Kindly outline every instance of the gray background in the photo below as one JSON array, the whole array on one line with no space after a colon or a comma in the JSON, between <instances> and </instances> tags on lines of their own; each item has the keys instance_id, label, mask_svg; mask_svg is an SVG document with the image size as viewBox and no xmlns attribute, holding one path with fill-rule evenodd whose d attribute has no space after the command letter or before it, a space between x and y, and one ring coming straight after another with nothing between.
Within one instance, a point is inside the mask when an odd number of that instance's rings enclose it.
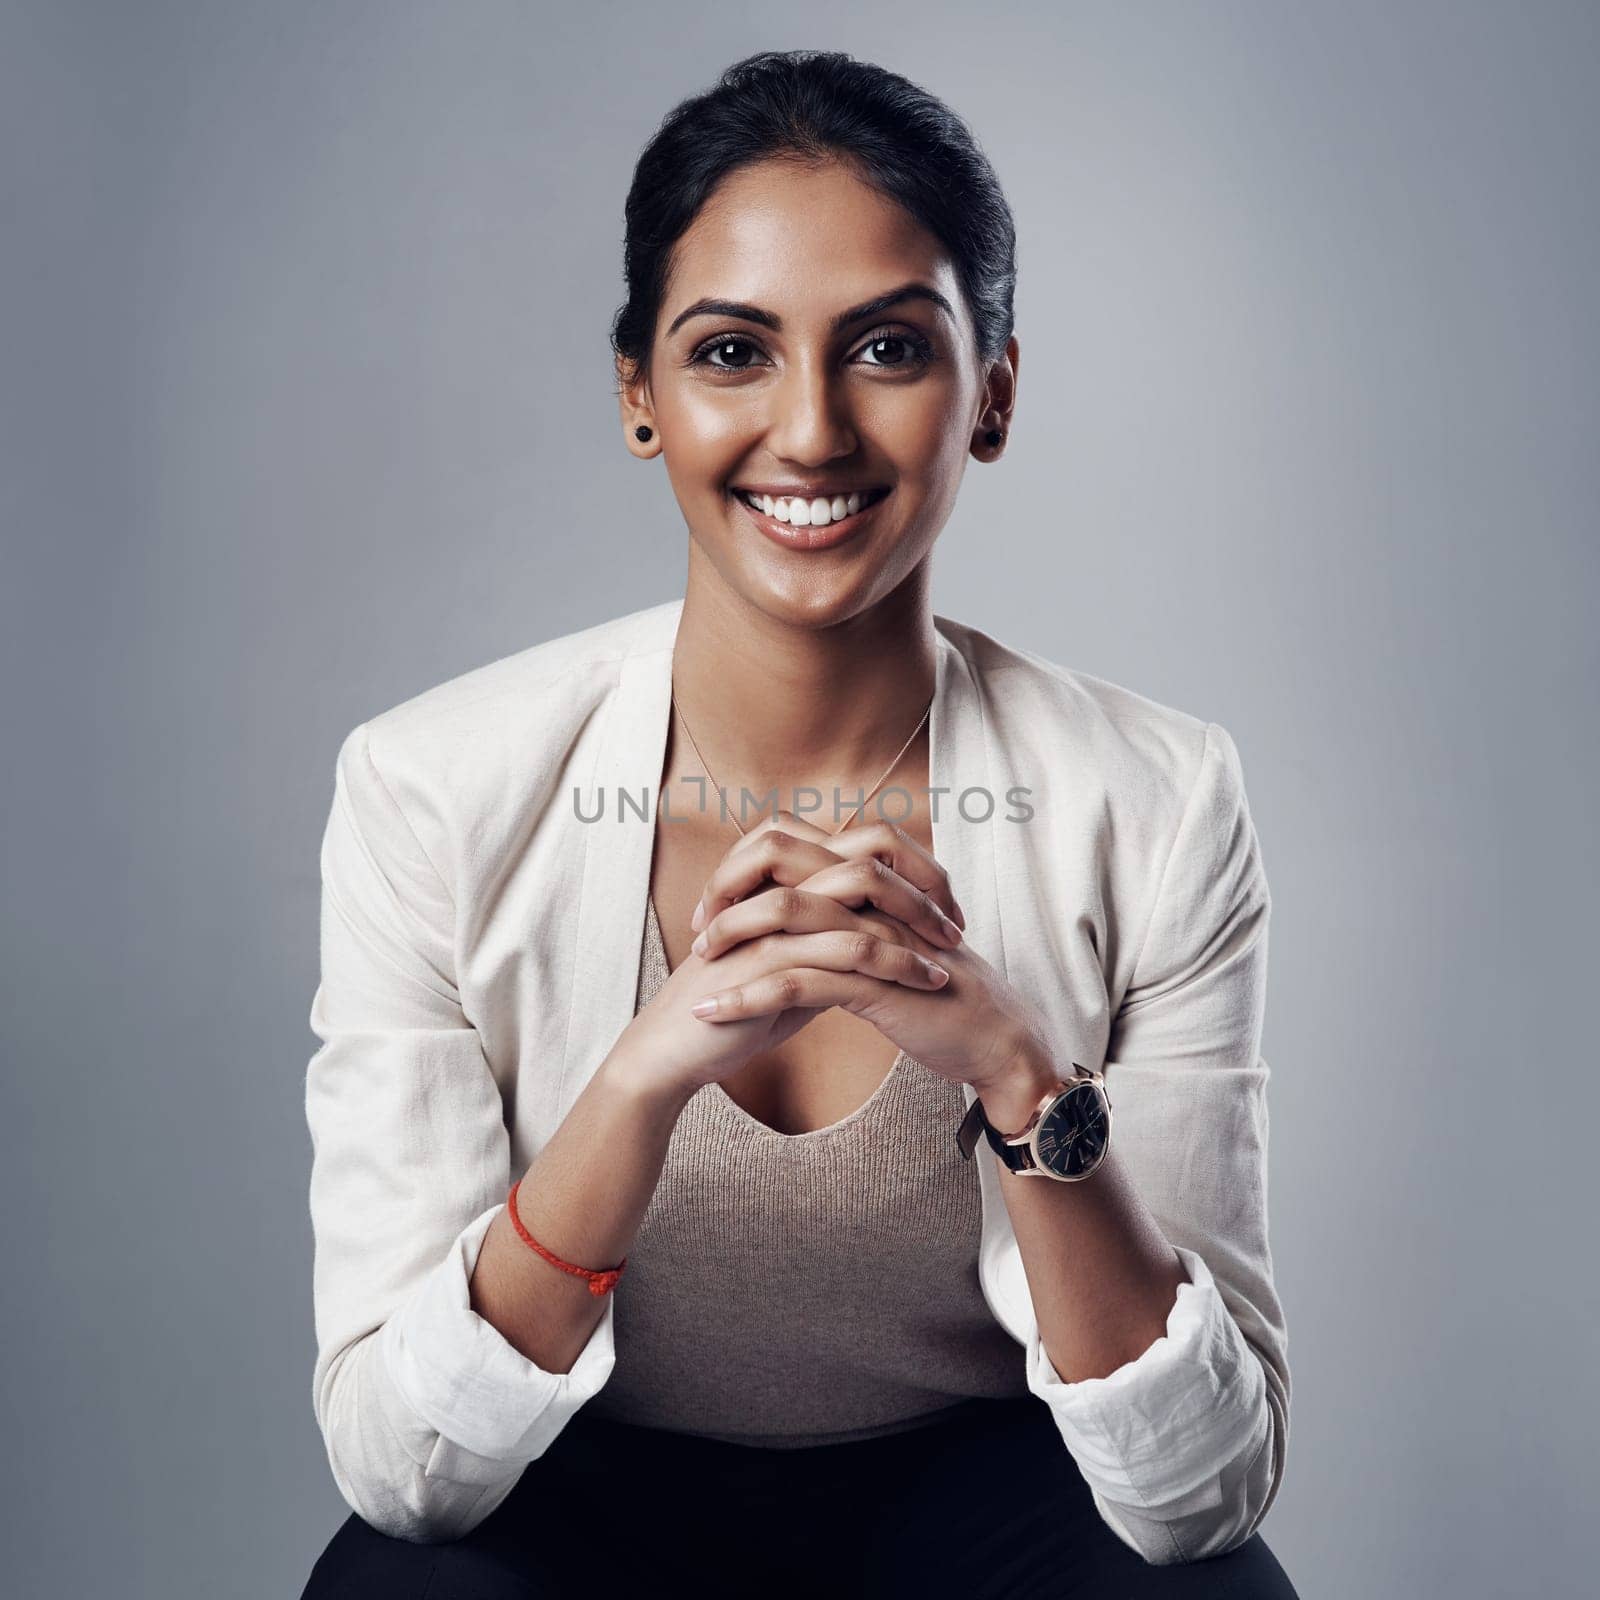
<instances>
[{"instance_id":1,"label":"gray background","mask_svg":"<svg viewBox=\"0 0 1600 1600\"><path fill-rule=\"evenodd\" d=\"M294 1595L344 1513L314 1425L304 1077L317 964L317 855L339 739L357 722L445 678L555 634L681 594L686 534L662 471L625 455L612 399L605 329L620 294L621 205L635 155L669 105L757 47L838 46L910 74L967 116L999 169L1020 225L1020 410L1002 470L972 469L937 556L936 609L1225 725L1239 744L1276 903L1265 1055L1272 1067L1272 1232L1296 1382L1288 1481L1263 1531L1306 1597L1592 1593L1595 1430L1593 922L1596 681L1596 9L1552 4L959 6L739 5L86 5L7 5L0 27L0 504L3 508L4 1076L0 1209L5 1242L4 1589L24 1596Z\"/></svg>"}]
</instances>

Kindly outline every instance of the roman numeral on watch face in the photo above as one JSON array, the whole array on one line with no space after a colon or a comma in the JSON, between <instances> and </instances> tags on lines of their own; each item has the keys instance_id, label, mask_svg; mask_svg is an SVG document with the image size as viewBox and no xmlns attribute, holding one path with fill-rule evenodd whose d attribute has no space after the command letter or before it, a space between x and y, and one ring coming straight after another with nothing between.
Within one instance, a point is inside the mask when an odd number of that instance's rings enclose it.
<instances>
[{"instance_id":1,"label":"roman numeral on watch face","mask_svg":"<svg viewBox=\"0 0 1600 1600\"><path fill-rule=\"evenodd\" d=\"M1040 1157L1052 1172L1062 1175L1075 1175L1091 1170L1101 1158L1105 1149L1107 1129L1106 1106L1102 1093L1093 1081L1084 1081L1065 1092L1042 1116L1037 1139Z\"/></svg>"}]
</instances>

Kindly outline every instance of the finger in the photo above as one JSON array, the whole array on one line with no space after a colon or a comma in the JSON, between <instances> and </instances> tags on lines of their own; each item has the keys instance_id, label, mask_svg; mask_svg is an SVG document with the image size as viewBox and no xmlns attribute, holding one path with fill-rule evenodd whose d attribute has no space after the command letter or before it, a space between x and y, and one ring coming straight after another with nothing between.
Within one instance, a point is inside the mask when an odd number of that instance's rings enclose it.
<instances>
[{"instance_id":1,"label":"finger","mask_svg":"<svg viewBox=\"0 0 1600 1600\"><path fill-rule=\"evenodd\" d=\"M827 865L795 888L795 894L827 897L846 907L871 906L937 946L951 949L961 945L963 936L958 926L947 916L927 892L908 883L877 857L867 856L854 861ZM743 905L758 906L764 897L760 896L727 910L717 920L725 926L759 925L759 915L733 916ZM794 899L793 911L803 919L810 911L801 900ZM714 948L709 941L712 925L706 927L707 953Z\"/></svg>"},{"instance_id":2,"label":"finger","mask_svg":"<svg viewBox=\"0 0 1600 1600\"><path fill-rule=\"evenodd\" d=\"M831 860L879 859L934 902L934 913L924 913L919 925L929 941L949 947L958 943L967 923L942 864L904 829L891 822L881 821L831 834L789 811L770 813L732 848L712 874L691 918L691 927L698 933L721 911L750 893L764 881L790 885L800 883ZM954 928L943 927L947 911Z\"/></svg>"},{"instance_id":3,"label":"finger","mask_svg":"<svg viewBox=\"0 0 1600 1600\"><path fill-rule=\"evenodd\" d=\"M880 857L869 855L821 870L801 886L805 892L824 893L849 906L872 905L889 917L894 917L935 944L951 949L961 944L963 933L930 892L912 883Z\"/></svg>"},{"instance_id":4,"label":"finger","mask_svg":"<svg viewBox=\"0 0 1600 1600\"><path fill-rule=\"evenodd\" d=\"M861 975L914 988L937 989L946 986L951 973L941 963L890 938L885 938L864 927L851 927L797 935L783 934L758 940L747 948L771 970L803 965L839 971L854 971Z\"/></svg>"},{"instance_id":5,"label":"finger","mask_svg":"<svg viewBox=\"0 0 1600 1600\"><path fill-rule=\"evenodd\" d=\"M925 891L961 928L965 928L965 919L943 865L903 827L886 819L849 828L829 838L828 849L845 859L858 859L870 855L882 860L908 882Z\"/></svg>"},{"instance_id":6,"label":"finger","mask_svg":"<svg viewBox=\"0 0 1600 1600\"><path fill-rule=\"evenodd\" d=\"M693 1014L710 1021L737 1020L781 1012L794 1008L819 1009L834 1006L855 1010L864 1007L880 990L878 981L860 974L813 967L790 967L705 996L690 1008Z\"/></svg>"},{"instance_id":7,"label":"finger","mask_svg":"<svg viewBox=\"0 0 1600 1600\"><path fill-rule=\"evenodd\" d=\"M798 886L772 888L720 910L692 942L692 951L709 961L746 941L777 933L805 933L831 928L861 929L864 913L854 908L873 905L884 914L882 920L910 936L920 934L932 945L950 949L962 943L959 930L922 891L913 888L872 857L857 863L834 863Z\"/></svg>"},{"instance_id":8,"label":"finger","mask_svg":"<svg viewBox=\"0 0 1600 1600\"><path fill-rule=\"evenodd\" d=\"M830 836L826 830L790 811L779 810L763 816L738 840L730 848L729 854L737 854L758 844L764 833L775 830L817 842L825 842Z\"/></svg>"},{"instance_id":9,"label":"finger","mask_svg":"<svg viewBox=\"0 0 1600 1600\"><path fill-rule=\"evenodd\" d=\"M691 927L698 933L721 911L738 902L767 881L783 886L794 886L823 867L841 860L818 840L798 835L775 823L738 848L731 850L711 873L691 920Z\"/></svg>"},{"instance_id":10,"label":"finger","mask_svg":"<svg viewBox=\"0 0 1600 1600\"><path fill-rule=\"evenodd\" d=\"M824 841L831 836L828 830L790 810L781 809L762 817L745 838L752 840L764 829L777 828L796 835Z\"/></svg>"}]
</instances>

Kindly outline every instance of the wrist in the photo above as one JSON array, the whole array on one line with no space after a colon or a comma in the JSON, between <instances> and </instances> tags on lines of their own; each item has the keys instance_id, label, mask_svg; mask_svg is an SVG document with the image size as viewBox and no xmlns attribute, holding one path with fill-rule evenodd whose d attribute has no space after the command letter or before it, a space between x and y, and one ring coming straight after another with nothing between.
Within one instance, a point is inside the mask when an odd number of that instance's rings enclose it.
<instances>
[{"instance_id":1,"label":"wrist","mask_svg":"<svg viewBox=\"0 0 1600 1600\"><path fill-rule=\"evenodd\" d=\"M594 1081L600 1091L626 1100L639 1112L648 1117L662 1117L675 1122L695 1091L694 1086L677 1083L654 1066L636 1060L628 1050L614 1049L595 1072Z\"/></svg>"},{"instance_id":2,"label":"wrist","mask_svg":"<svg viewBox=\"0 0 1600 1600\"><path fill-rule=\"evenodd\" d=\"M1000 1133L1008 1136L1021 1132L1045 1095L1065 1081L1051 1054L1036 1041L1028 1041L1014 1051L1004 1068L974 1088L989 1124Z\"/></svg>"}]
</instances>

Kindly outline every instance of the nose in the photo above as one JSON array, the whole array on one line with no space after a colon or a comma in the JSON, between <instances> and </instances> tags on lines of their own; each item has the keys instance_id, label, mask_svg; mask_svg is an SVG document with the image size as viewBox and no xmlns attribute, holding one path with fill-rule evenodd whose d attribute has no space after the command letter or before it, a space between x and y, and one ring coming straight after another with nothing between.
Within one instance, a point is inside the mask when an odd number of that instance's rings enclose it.
<instances>
[{"instance_id":1,"label":"nose","mask_svg":"<svg viewBox=\"0 0 1600 1600\"><path fill-rule=\"evenodd\" d=\"M814 363L802 361L791 364L778 383L770 389L768 445L774 456L812 468L855 452L858 443L848 401L825 362Z\"/></svg>"}]
</instances>

